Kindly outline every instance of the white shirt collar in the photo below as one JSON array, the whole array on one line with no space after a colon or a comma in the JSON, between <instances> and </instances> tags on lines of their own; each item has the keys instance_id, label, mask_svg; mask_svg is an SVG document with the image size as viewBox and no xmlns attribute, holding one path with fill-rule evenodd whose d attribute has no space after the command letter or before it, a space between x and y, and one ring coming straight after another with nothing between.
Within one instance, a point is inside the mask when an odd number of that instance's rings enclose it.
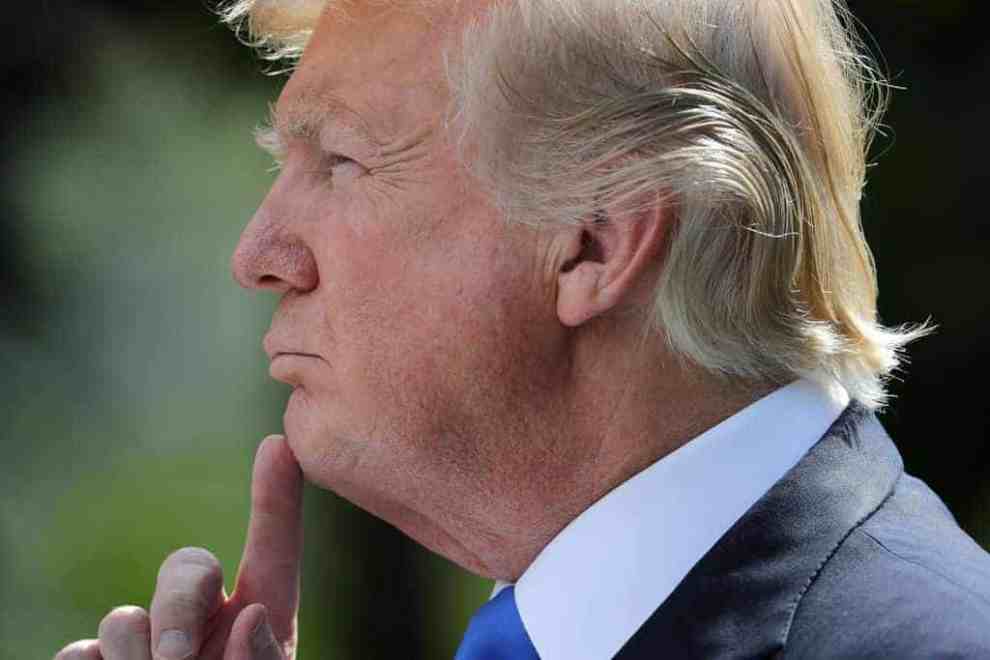
<instances>
[{"instance_id":1,"label":"white shirt collar","mask_svg":"<svg viewBox=\"0 0 990 660\"><path fill-rule=\"evenodd\" d=\"M849 402L848 394L838 386L828 387L805 380L783 387L728 418L620 485L577 517L546 546L514 586L520 617L542 660L599 660L613 657L676 587L691 569L731 526L777 482L825 433ZM498 583L495 594L507 584Z\"/></svg>"}]
</instances>

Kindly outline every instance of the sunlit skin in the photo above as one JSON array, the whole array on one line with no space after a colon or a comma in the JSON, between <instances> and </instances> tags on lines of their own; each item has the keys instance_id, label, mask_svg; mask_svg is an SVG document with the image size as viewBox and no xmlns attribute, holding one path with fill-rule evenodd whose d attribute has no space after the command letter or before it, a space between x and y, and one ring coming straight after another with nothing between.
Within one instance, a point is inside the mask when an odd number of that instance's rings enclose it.
<instances>
[{"instance_id":1,"label":"sunlit skin","mask_svg":"<svg viewBox=\"0 0 990 660\"><path fill-rule=\"evenodd\" d=\"M585 505L560 496L599 485L603 454L599 441L575 441L577 416L589 416L577 396L589 375L575 372L579 334L560 320L556 303L562 265L575 231L543 232L507 224L459 163L442 127L448 102L438 44L447 39L450 23L411 13L370 9L347 21L329 14L277 104L274 123L284 145L282 174L243 236L234 258L234 272L242 285L283 294L264 345L271 359L271 376L295 386L284 417L285 432L308 478L391 522L422 543L480 575L515 578L554 532ZM312 117L324 117L322 125L306 127ZM335 155L352 159L332 166ZM377 145L356 134L369 132Z\"/></svg>"},{"instance_id":2,"label":"sunlit skin","mask_svg":"<svg viewBox=\"0 0 990 660\"><path fill-rule=\"evenodd\" d=\"M350 17L325 13L301 62L278 100L267 144L282 161L281 173L241 239L232 260L233 275L244 288L274 292L281 299L264 342L272 377L293 387L283 420L287 443L272 439L256 465L253 527L242 568L250 583L227 598L189 566L207 560L196 552L164 564L150 615L131 609L112 611L98 640L69 647L60 658L98 658L116 643L153 649L168 625L192 626L199 659L265 660L293 657L299 539L297 490L297 461L305 478L356 503L467 569L487 577L514 580L563 526L616 485L768 391L770 387L735 388L692 369L667 354L660 342L642 342L643 314L674 217L661 205L622 216L616 209L603 209L607 222L582 219L570 226L541 230L505 223L485 190L467 174L443 128L448 99L442 56L444 46L455 46L459 27L476 8L465 2L459 12L436 10L430 21L420 13L355 4ZM175 593L191 593L211 605L174 622L182 608L168 600ZM260 620L269 619L277 643L252 647Z\"/></svg>"},{"instance_id":3,"label":"sunlit skin","mask_svg":"<svg viewBox=\"0 0 990 660\"><path fill-rule=\"evenodd\" d=\"M684 374L657 353L645 356L667 366L661 382L651 383L621 369L635 359L624 340L641 331L640 316L598 327L586 320L633 301L636 276L654 272L667 221L663 214L645 220L640 257L615 265L615 292L602 308L601 263L563 273L563 263L575 256L581 229L541 231L506 223L479 185L467 175L443 129L448 102L440 45L448 44L464 18L364 7L349 20L328 13L276 107L274 125L284 147L282 174L241 239L232 264L241 285L283 295L265 342L273 377L294 386L284 418L284 429L307 477L392 523L422 543L483 576L514 579L561 526L617 482L617 471L645 465L668 446L670 429L655 430L657 390L681 389L676 398L698 389L704 379L680 380ZM608 419L634 403L617 395L632 384L648 410L625 416L641 427L610 446L604 443L622 424ZM603 235L603 248L621 258L619 241Z\"/></svg>"},{"instance_id":4,"label":"sunlit skin","mask_svg":"<svg viewBox=\"0 0 990 660\"><path fill-rule=\"evenodd\" d=\"M447 102L437 43L445 27L416 15L391 13L325 22L276 106L276 127L297 125L331 94L354 111L340 119L358 122L381 143L368 144L330 118L317 138L289 134L314 132L281 130L287 148L281 176L244 235L234 258L234 272L243 286L271 289L284 295L265 341L273 377L295 386L284 417L285 431L307 477L400 527L421 542L482 574L505 573L483 554L487 545L519 544L534 522L515 499L498 498L499 493L514 489L522 500L547 501L557 477L521 489L517 477L534 460L570 473L583 464L557 434L564 410L553 400L570 379L563 328L554 312L556 273L551 235L507 225L458 163L441 127ZM329 151L352 158L329 174L322 166Z\"/></svg>"}]
</instances>

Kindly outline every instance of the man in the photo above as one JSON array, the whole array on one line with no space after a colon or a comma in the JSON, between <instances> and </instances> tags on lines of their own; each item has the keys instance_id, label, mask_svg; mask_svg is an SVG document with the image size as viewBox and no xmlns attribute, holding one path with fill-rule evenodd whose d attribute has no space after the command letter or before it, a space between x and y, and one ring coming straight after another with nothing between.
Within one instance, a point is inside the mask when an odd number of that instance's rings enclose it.
<instances>
[{"instance_id":1,"label":"man","mask_svg":"<svg viewBox=\"0 0 990 660\"><path fill-rule=\"evenodd\" d=\"M980 657L990 653L990 559L955 523L934 494L903 472L899 456L871 412L884 402L883 378L897 366L899 349L926 330L889 330L877 324L875 277L858 219L865 151L878 116L869 102L881 87L859 50L843 7L828 0L611 0L325 2L244 0L226 8L230 22L246 19L256 42L274 56L302 55L259 142L282 163L282 174L244 233L233 259L234 276L246 288L273 291L281 300L264 343L274 377L295 387L284 416L285 436L266 439L256 460L249 536L234 594L224 595L217 560L204 550L184 549L165 559L149 609L114 609L100 625L99 639L69 645L58 658L270 660L295 657L300 476L342 495L467 569L499 581L495 597L473 618L457 658L852 657Z\"/></svg>"}]
</instances>

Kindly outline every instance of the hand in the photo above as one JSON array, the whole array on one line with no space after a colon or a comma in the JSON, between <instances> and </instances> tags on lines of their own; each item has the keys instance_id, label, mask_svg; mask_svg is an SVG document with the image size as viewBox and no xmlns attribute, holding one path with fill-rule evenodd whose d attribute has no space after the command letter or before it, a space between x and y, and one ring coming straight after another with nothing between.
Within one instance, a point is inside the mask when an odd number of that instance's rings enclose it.
<instances>
[{"instance_id":1,"label":"hand","mask_svg":"<svg viewBox=\"0 0 990 660\"><path fill-rule=\"evenodd\" d=\"M199 548L185 548L172 553L161 566L149 612L137 607L121 607L113 610L101 621L97 640L83 640L66 646L55 658L61 660L294 660L296 644L296 619L299 595L299 568L302 546L301 498L302 476L296 461L282 436L270 436L261 443L256 456L252 481L250 525L234 591L229 599L224 592L221 565L211 553Z\"/></svg>"}]
</instances>

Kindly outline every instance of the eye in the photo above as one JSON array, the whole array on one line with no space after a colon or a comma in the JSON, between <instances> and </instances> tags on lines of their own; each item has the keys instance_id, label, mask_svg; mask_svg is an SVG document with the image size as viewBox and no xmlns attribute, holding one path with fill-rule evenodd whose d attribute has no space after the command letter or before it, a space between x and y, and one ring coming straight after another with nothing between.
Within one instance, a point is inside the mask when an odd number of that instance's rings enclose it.
<instances>
[{"instance_id":1,"label":"eye","mask_svg":"<svg viewBox=\"0 0 990 660\"><path fill-rule=\"evenodd\" d=\"M335 183L355 178L364 174L364 168L358 163L352 159L338 154L329 154L324 157L320 167L321 174L329 175Z\"/></svg>"}]
</instances>

